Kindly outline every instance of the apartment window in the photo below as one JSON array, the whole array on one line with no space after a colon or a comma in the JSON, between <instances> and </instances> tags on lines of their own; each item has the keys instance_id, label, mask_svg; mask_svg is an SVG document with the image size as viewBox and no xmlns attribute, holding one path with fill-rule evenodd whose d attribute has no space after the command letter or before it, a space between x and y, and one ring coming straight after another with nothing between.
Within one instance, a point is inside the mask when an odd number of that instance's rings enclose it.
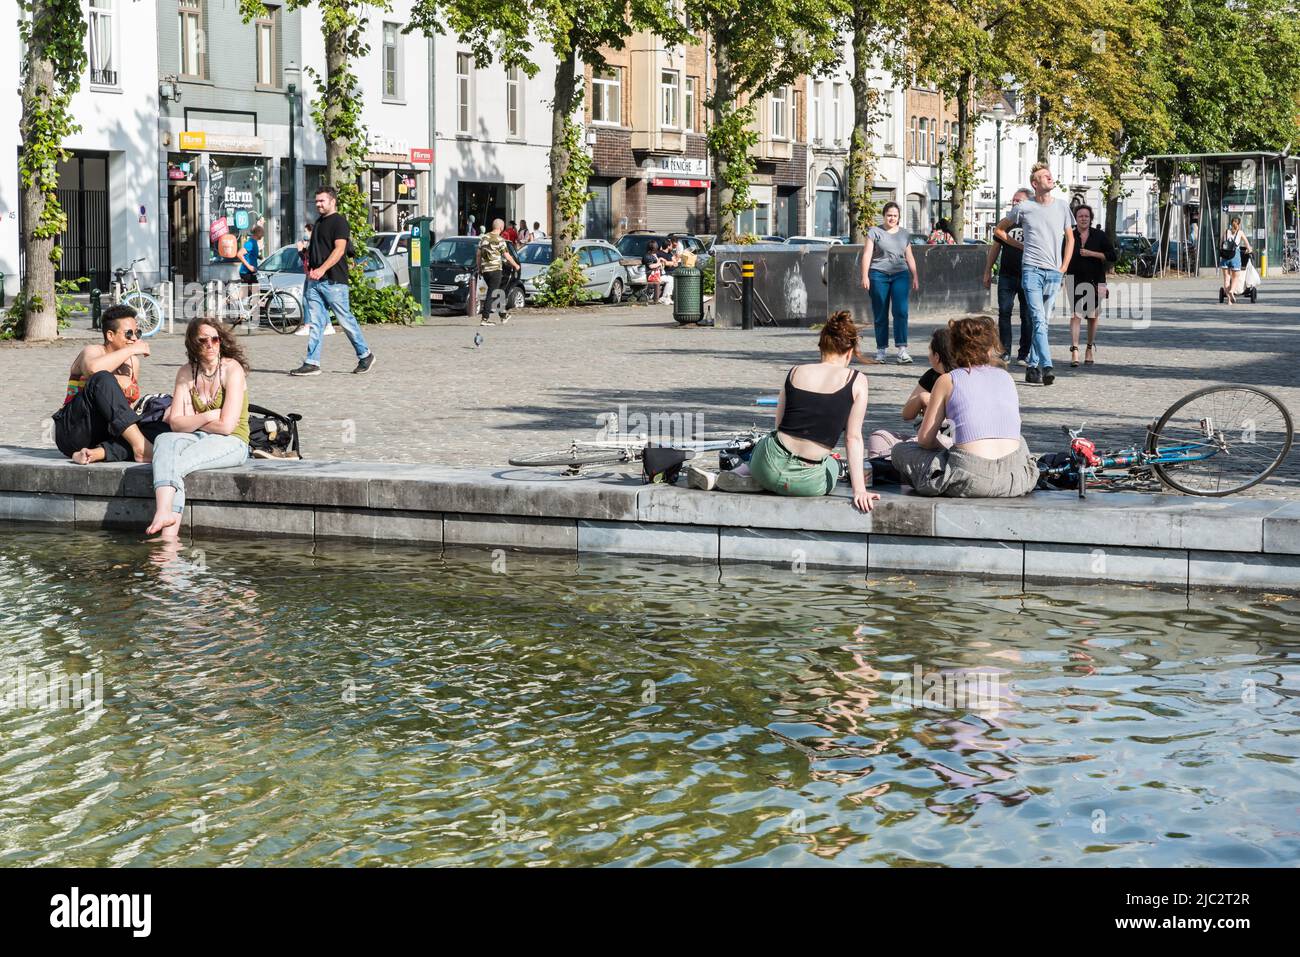
<instances>
[{"instance_id":1,"label":"apartment window","mask_svg":"<svg viewBox=\"0 0 1300 957\"><path fill-rule=\"evenodd\" d=\"M675 71L661 71L660 90L660 125L664 128L678 128L680 120L679 115L679 74Z\"/></svg>"},{"instance_id":2,"label":"apartment window","mask_svg":"<svg viewBox=\"0 0 1300 957\"><path fill-rule=\"evenodd\" d=\"M118 83L116 58L115 54L116 40L113 0L90 0L89 16L87 34L89 46L88 57L91 84L114 86Z\"/></svg>"},{"instance_id":3,"label":"apartment window","mask_svg":"<svg viewBox=\"0 0 1300 957\"><path fill-rule=\"evenodd\" d=\"M697 129L696 122L696 77L686 77L684 81L684 99L683 128L693 131Z\"/></svg>"},{"instance_id":4,"label":"apartment window","mask_svg":"<svg viewBox=\"0 0 1300 957\"><path fill-rule=\"evenodd\" d=\"M928 148L929 138L929 120L925 117L918 120L919 146L919 150L917 161L923 164L928 162L929 156Z\"/></svg>"},{"instance_id":5,"label":"apartment window","mask_svg":"<svg viewBox=\"0 0 1300 957\"><path fill-rule=\"evenodd\" d=\"M929 125L930 129L930 137L928 159L932 163L937 160L936 144L937 128L937 121L931 120Z\"/></svg>"},{"instance_id":6,"label":"apartment window","mask_svg":"<svg viewBox=\"0 0 1300 957\"><path fill-rule=\"evenodd\" d=\"M594 122L617 125L621 122L621 85L620 70L616 68L601 68L593 70L592 93L592 116Z\"/></svg>"},{"instance_id":7,"label":"apartment window","mask_svg":"<svg viewBox=\"0 0 1300 957\"><path fill-rule=\"evenodd\" d=\"M521 120L520 116L521 104L521 72L519 68L513 67L507 70L506 77L506 113L508 136L517 137L521 135Z\"/></svg>"},{"instance_id":8,"label":"apartment window","mask_svg":"<svg viewBox=\"0 0 1300 957\"><path fill-rule=\"evenodd\" d=\"M1027 181L1026 172L1026 144L1022 142L1018 144L1018 167L1017 186L1023 185Z\"/></svg>"},{"instance_id":9,"label":"apartment window","mask_svg":"<svg viewBox=\"0 0 1300 957\"><path fill-rule=\"evenodd\" d=\"M821 143L824 136L822 117L822 105L824 89L823 81L814 81L812 90L811 113L812 138L814 143Z\"/></svg>"},{"instance_id":10,"label":"apartment window","mask_svg":"<svg viewBox=\"0 0 1300 957\"><path fill-rule=\"evenodd\" d=\"M837 144L843 141L844 136L843 125L842 96L843 84L835 83L833 87L832 121L833 129L833 139Z\"/></svg>"},{"instance_id":11,"label":"apartment window","mask_svg":"<svg viewBox=\"0 0 1300 957\"><path fill-rule=\"evenodd\" d=\"M400 24L384 22L383 27L383 47L382 56L383 78L382 77L384 99L402 100L404 94L403 83L403 36Z\"/></svg>"},{"instance_id":12,"label":"apartment window","mask_svg":"<svg viewBox=\"0 0 1300 957\"><path fill-rule=\"evenodd\" d=\"M896 152L893 93L884 93L881 100L882 118L882 140L884 153L892 155Z\"/></svg>"},{"instance_id":13,"label":"apartment window","mask_svg":"<svg viewBox=\"0 0 1300 957\"><path fill-rule=\"evenodd\" d=\"M179 15L179 72L180 76L202 78L206 76L206 57L205 40L203 28L203 13L202 0L180 0L178 9Z\"/></svg>"},{"instance_id":14,"label":"apartment window","mask_svg":"<svg viewBox=\"0 0 1300 957\"><path fill-rule=\"evenodd\" d=\"M908 133L909 159L914 163L917 159L917 119L914 117L909 118Z\"/></svg>"},{"instance_id":15,"label":"apartment window","mask_svg":"<svg viewBox=\"0 0 1300 957\"><path fill-rule=\"evenodd\" d=\"M775 139L785 139L787 135L787 108L788 98L787 89L783 87L773 91L771 98L772 113L771 118L771 136Z\"/></svg>"},{"instance_id":16,"label":"apartment window","mask_svg":"<svg viewBox=\"0 0 1300 957\"><path fill-rule=\"evenodd\" d=\"M256 48L256 82L258 86L273 87L278 86L277 65L277 50L278 42L277 31L278 9L265 6L263 15L254 21Z\"/></svg>"},{"instance_id":17,"label":"apartment window","mask_svg":"<svg viewBox=\"0 0 1300 957\"><path fill-rule=\"evenodd\" d=\"M469 133L471 129L471 93L472 59L469 53L458 53L456 61L457 67L457 133Z\"/></svg>"}]
</instances>

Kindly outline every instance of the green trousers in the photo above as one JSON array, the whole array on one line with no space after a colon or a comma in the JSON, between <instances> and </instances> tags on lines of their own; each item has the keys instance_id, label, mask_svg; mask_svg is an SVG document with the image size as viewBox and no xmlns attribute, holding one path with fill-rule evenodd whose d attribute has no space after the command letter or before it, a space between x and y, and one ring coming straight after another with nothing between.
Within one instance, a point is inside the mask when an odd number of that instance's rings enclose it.
<instances>
[{"instance_id":1,"label":"green trousers","mask_svg":"<svg viewBox=\"0 0 1300 957\"><path fill-rule=\"evenodd\" d=\"M819 463L811 463L793 455L781 446L774 431L763 438L756 444L750 459L750 473L763 488L778 495L797 496L820 496L830 493L838 483L840 468L839 461L829 455Z\"/></svg>"}]
</instances>

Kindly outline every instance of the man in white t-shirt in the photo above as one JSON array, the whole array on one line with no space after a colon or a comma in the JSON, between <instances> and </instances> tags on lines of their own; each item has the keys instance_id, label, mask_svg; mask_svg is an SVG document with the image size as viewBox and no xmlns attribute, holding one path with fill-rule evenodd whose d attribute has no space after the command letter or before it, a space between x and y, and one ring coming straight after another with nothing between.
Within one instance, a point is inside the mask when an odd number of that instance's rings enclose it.
<instances>
[{"instance_id":1,"label":"man in white t-shirt","mask_svg":"<svg viewBox=\"0 0 1300 957\"><path fill-rule=\"evenodd\" d=\"M1014 206L1006 217L997 224L993 233L1000 242L1023 249L1021 280L1031 318L1032 333L1025 382L1051 385L1054 381L1048 334L1048 322L1074 249L1073 227L1074 218L1066 200L1054 196L1055 184L1053 174L1046 163L1035 164L1031 178L1035 196ZM1023 240L1016 239L1008 232L1017 225L1023 230Z\"/></svg>"}]
</instances>

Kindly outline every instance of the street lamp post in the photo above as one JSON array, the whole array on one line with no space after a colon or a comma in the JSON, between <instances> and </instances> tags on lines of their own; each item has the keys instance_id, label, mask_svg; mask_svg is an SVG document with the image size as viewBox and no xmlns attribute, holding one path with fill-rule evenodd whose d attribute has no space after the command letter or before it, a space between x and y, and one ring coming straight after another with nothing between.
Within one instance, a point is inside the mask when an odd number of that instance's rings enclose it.
<instances>
[{"instance_id":1,"label":"street lamp post","mask_svg":"<svg viewBox=\"0 0 1300 957\"><path fill-rule=\"evenodd\" d=\"M943 220L944 204L943 175L944 150L941 145L938 151L938 220Z\"/></svg>"},{"instance_id":2,"label":"street lamp post","mask_svg":"<svg viewBox=\"0 0 1300 957\"><path fill-rule=\"evenodd\" d=\"M988 111L984 114L986 118L992 118L995 122L995 148L996 152L995 175L995 201L994 224L1001 220L1001 149L1002 123L1008 113L1003 101L1000 97L998 102Z\"/></svg>"},{"instance_id":3,"label":"street lamp post","mask_svg":"<svg viewBox=\"0 0 1300 957\"><path fill-rule=\"evenodd\" d=\"M286 82L286 94L289 104L289 147L288 151L289 167L289 194L287 236L289 243L296 243L298 238L296 225L297 209L295 132L296 124L296 108L298 92L297 86L300 75L300 71L295 61L290 60L284 70Z\"/></svg>"}]
</instances>

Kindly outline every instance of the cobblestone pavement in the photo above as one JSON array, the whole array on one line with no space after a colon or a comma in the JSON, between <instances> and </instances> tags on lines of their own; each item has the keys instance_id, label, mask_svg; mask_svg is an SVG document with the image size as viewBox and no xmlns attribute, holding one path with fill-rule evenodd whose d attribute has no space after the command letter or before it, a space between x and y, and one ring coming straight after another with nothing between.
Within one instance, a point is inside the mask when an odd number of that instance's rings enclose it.
<instances>
[{"instance_id":1,"label":"cobblestone pavement","mask_svg":"<svg viewBox=\"0 0 1300 957\"><path fill-rule=\"evenodd\" d=\"M773 409L755 406L756 397L775 395L789 366L816 358L816 333L791 329L733 330L676 326L667 306L600 307L566 311L522 310L504 327L485 328L482 347L473 345L479 326L465 317L436 317L422 328L369 327L366 332L378 360L368 376L352 375L355 356L343 334L325 339L323 376L295 380L285 374L302 360L306 339L261 331L242 338L251 357L251 400L280 412L301 412L304 453L310 458L501 466L516 452L566 445L572 435L594 437L599 414L608 412L700 414L708 431L770 425ZM1148 318L1103 320L1096 366L1069 369L1067 322L1054 318L1051 335L1058 379L1052 387L1027 386L1018 372L1025 435L1035 452L1065 448L1059 426L1088 422L1088 433L1103 447L1141 441L1146 427L1180 396L1210 383L1251 384L1269 388L1300 416L1297 342L1300 337L1300 279L1265 280L1257 304L1219 305L1213 280L1172 280L1141 284L1151 289ZM51 447L49 416L62 398L67 367L84 340L71 339L48 345L0 344L0 444ZM871 390L868 429L902 427L897 412L925 365L900 366L869 366ZM144 391L169 391L184 349L181 336L156 337L141 378ZM1293 452L1281 472L1254 494L1300 498L1300 452ZM934 322L915 322L911 332L913 352L922 356Z\"/></svg>"}]
</instances>

